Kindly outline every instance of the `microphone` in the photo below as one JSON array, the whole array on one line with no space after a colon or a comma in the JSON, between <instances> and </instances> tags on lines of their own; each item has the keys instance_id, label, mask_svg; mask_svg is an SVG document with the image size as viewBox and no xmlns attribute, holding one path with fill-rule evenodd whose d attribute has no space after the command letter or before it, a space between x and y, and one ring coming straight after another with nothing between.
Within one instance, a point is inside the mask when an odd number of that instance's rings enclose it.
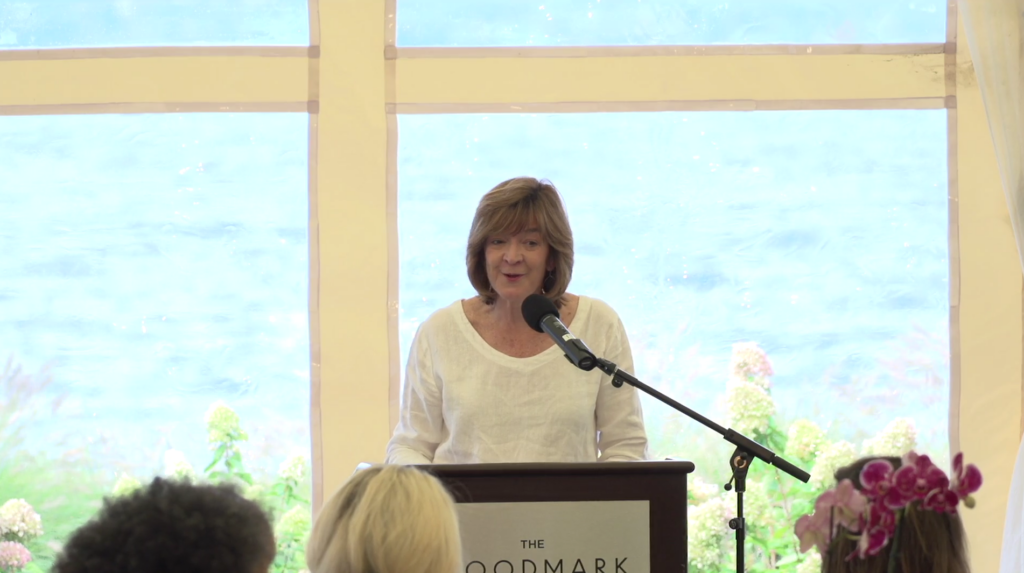
<instances>
[{"instance_id":1,"label":"microphone","mask_svg":"<svg viewBox=\"0 0 1024 573\"><path fill-rule=\"evenodd\" d=\"M539 332L546 332L565 354L566 358L575 366L585 371L589 371L595 368L597 361L596 357L584 343L573 335L560 320L559 312L551 300L541 294L534 294L527 297L522 304L523 316L529 326Z\"/></svg>"}]
</instances>

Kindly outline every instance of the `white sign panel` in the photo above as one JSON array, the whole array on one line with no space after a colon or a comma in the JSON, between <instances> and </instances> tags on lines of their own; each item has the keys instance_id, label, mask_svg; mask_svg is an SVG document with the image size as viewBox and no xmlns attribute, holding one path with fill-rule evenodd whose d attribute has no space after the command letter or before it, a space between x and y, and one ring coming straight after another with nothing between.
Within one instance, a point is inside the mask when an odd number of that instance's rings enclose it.
<instances>
[{"instance_id":1,"label":"white sign panel","mask_svg":"<svg viewBox=\"0 0 1024 573\"><path fill-rule=\"evenodd\" d=\"M463 546L464 573L650 573L649 501L587 501L580 502L462 503L457 505Z\"/></svg>"}]
</instances>

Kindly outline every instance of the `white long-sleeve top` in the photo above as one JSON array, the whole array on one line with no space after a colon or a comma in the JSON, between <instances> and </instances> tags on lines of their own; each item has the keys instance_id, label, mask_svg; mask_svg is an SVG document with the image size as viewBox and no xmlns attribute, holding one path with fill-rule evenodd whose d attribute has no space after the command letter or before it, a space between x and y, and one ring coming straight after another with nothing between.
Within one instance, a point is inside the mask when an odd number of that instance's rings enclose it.
<instances>
[{"instance_id":1,"label":"white long-sleeve top","mask_svg":"<svg viewBox=\"0 0 1024 573\"><path fill-rule=\"evenodd\" d=\"M586 373L572 365L556 345L530 358L515 358L495 350L478 334L465 315L461 300L432 314L418 329L411 348L403 391L399 424L387 448L387 462L403 464L452 463L625 461L647 459L647 441L638 393L632 386L613 387L609 376L596 369ZM605 302L580 295L577 312L570 325L574 334L586 343L595 354L616 363L622 370L633 372L633 363L627 336L618 315Z\"/></svg>"}]
</instances>

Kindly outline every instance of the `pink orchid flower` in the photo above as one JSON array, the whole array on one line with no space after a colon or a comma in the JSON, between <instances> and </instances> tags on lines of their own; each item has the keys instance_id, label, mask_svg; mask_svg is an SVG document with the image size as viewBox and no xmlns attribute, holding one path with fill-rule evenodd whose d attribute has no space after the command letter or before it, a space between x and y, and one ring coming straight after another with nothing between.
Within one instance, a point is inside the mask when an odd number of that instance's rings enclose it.
<instances>
[{"instance_id":1,"label":"pink orchid flower","mask_svg":"<svg viewBox=\"0 0 1024 573\"><path fill-rule=\"evenodd\" d=\"M896 525L896 511L882 505L874 504L868 506L867 510L863 515L863 529L870 529L880 528L889 532L890 536L895 533Z\"/></svg>"},{"instance_id":2,"label":"pink orchid flower","mask_svg":"<svg viewBox=\"0 0 1024 573\"><path fill-rule=\"evenodd\" d=\"M928 510L939 512L953 513L957 513L957 506L959 502L959 498L955 492L946 488L931 490L922 503L922 508Z\"/></svg>"},{"instance_id":3,"label":"pink orchid flower","mask_svg":"<svg viewBox=\"0 0 1024 573\"><path fill-rule=\"evenodd\" d=\"M856 549L847 558L848 561L856 557L862 559L868 556L877 555L888 542L890 538L889 532L879 526L866 531L859 537Z\"/></svg>"},{"instance_id":4,"label":"pink orchid flower","mask_svg":"<svg viewBox=\"0 0 1024 573\"><path fill-rule=\"evenodd\" d=\"M831 540L829 519L827 514L817 512L813 515L804 515L797 520L795 527L795 532L800 544L800 552L805 553L812 547L817 547L819 553L825 553Z\"/></svg>"},{"instance_id":5,"label":"pink orchid flower","mask_svg":"<svg viewBox=\"0 0 1024 573\"><path fill-rule=\"evenodd\" d=\"M795 526L802 553L816 546L822 554L826 553L831 540L838 534L849 535L858 541L856 547L845 559L849 560L878 555L895 536L899 517L905 512L922 510L955 513L961 500L969 507L973 507L974 501L971 495L982 486L982 474L974 464L964 464L962 453L954 457L951 477L933 464L929 457L910 452L903 457L901 467L896 470L890 462L883 459L875 459L865 464L860 475L861 489L857 490L849 480L843 480L834 489L823 492L816 501L814 514L800 517Z\"/></svg>"},{"instance_id":6,"label":"pink orchid flower","mask_svg":"<svg viewBox=\"0 0 1024 573\"><path fill-rule=\"evenodd\" d=\"M852 531L856 531L867 504L867 498L858 491L849 479L840 482L835 488L823 492L816 500L814 514L802 516L796 523L795 531L800 543L800 552L805 552L813 546L817 547L820 553L826 553L829 544L839 528L842 527Z\"/></svg>"},{"instance_id":7,"label":"pink orchid flower","mask_svg":"<svg viewBox=\"0 0 1024 573\"><path fill-rule=\"evenodd\" d=\"M963 465L963 452L956 454L953 460L953 469L952 482L950 489L955 492L959 499L964 501L965 505L969 508L974 508L974 498L970 495L978 490L982 484L982 476L980 470L973 464Z\"/></svg>"},{"instance_id":8,"label":"pink orchid flower","mask_svg":"<svg viewBox=\"0 0 1024 573\"><path fill-rule=\"evenodd\" d=\"M910 452L903 458L904 465L895 472L892 479L894 486L909 501L913 499L925 499L932 491L948 489L949 479L943 471L934 465L928 456Z\"/></svg>"},{"instance_id":9,"label":"pink orchid flower","mask_svg":"<svg viewBox=\"0 0 1024 573\"><path fill-rule=\"evenodd\" d=\"M906 493L897 487L895 480L897 473L889 461L882 459L877 459L869 462L861 469L860 480L865 494L872 500L879 500L887 507L891 509L897 509L905 506L909 499Z\"/></svg>"},{"instance_id":10,"label":"pink orchid flower","mask_svg":"<svg viewBox=\"0 0 1024 573\"><path fill-rule=\"evenodd\" d=\"M858 540L857 548L846 558L849 560L878 554L885 546L895 533L896 525L896 515L894 511L881 504L870 504L862 518L862 532Z\"/></svg>"},{"instance_id":11,"label":"pink orchid flower","mask_svg":"<svg viewBox=\"0 0 1024 573\"><path fill-rule=\"evenodd\" d=\"M834 514L834 521L836 526L840 526L855 532L860 519L864 512L868 502L867 498L857 490L849 479L844 479L835 487L833 500Z\"/></svg>"}]
</instances>

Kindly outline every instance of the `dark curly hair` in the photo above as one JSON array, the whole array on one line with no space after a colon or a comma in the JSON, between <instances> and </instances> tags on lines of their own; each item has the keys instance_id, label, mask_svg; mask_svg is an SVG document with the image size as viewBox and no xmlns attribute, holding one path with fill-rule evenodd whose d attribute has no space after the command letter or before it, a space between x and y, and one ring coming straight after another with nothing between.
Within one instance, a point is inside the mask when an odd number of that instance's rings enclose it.
<instances>
[{"instance_id":1,"label":"dark curly hair","mask_svg":"<svg viewBox=\"0 0 1024 573\"><path fill-rule=\"evenodd\" d=\"M234 487L225 485L200 485L157 478L148 486L123 497L106 499L100 513L71 536L51 571L59 573L263 573L276 555L273 531L266 514L257 504L242 497Z\"/></svg>"}]
</instances>

